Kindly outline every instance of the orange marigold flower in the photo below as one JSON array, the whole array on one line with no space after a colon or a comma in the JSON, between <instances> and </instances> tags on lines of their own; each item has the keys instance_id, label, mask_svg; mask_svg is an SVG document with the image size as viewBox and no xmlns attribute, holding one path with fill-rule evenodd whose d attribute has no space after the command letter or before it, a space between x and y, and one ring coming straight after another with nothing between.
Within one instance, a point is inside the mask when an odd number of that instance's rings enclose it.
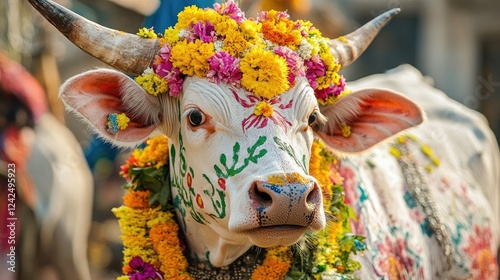
<instances>
[{"instance_id":1,"label":"orange marigold flower","mask_svg":"<svg viewBox=\"0 0 500 280\"><path fill-rule=\"evenodd\" d=\"M149 190L143 191L134 191L130 189L129 189L128 193L127 193L123 196L124 204L125 205L132 208L137 209L149 208L149 200L150 192Z\"/></svg>"},{"instance_id":2,"label":"orange marigold flower","mask_svg":"<svg viewBox=\"0 0 500 280\"><path fill-rule=\"evenodd\" d=\"M296 30L292 31L289 25L294 23L292 22L285 24L282 22L278 23L278 26L275 26L273 22L266 21L262 25L262 32L265 39L269 40L274 43L280 45L298 45L302 38L299 31Z\"/></svg>"},{"instance_id":3,"label":"orange marigold flower","mask_svg":"<svg viewBox=\"0 0 500 280\"><path fill-rule=\"evenodd\" d=\"M290 250L285 246L280 246L268 250L266 257L261 265L256 268L253 273L251 279L254 280L279 279L284 279L289 270L291 265L290 262L292 258Z\"/></svg>"},{"instance_id":4,"label":"orange marigold flower","mask_svg":"<svg viewBox=\"0 0 500 280\"><path fill-rule=\"evenodd\" d=\"M159 259L162 264L162 268L161 270L165 275L165 279L192 279L187 273L188 263L182 252L182 250L179 239L177 235L178 231L178 226L174 221L169 222L156 225L151 229L149 235L154 247L158 254Z\"/></svg>"}]
</instances>

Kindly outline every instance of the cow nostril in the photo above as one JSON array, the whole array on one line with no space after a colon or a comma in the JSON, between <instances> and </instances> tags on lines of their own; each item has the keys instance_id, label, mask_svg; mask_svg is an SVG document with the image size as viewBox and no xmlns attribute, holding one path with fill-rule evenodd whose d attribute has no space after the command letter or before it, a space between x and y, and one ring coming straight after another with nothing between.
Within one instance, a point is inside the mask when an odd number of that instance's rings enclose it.
<instances>
[{"instance_id":1,"label":"cow nostril","mask_svg":"<svg viewBox=\"0 0 500 280\"><path fill-rule=\"evenodd\" d=\"M255 190L256 194L261 200L266 201L267 201L271 202L272 200L271 196L268 194L264 192L262 192L257 189Z\"/></svg>"},{"instance_id":2,"label":"cow nostril","mask_svg":"<svg viewBox=\"0 0 500 280\"><path fill-rule=\"evenodd\" d=\"M320 191L320 187L315 184L312 189L308 194L306 198L306 202L308 206L313 206L318 203L319 203L321 198Z\"/></svg>"},{"instance_id":3,"label":"cow nostril","mask_svg":"<svg viewBox=\"0 0 500 280\"><path fill-rule=\"evenodd\" d=\"M273 200L271 194L267 193L265 188L259 184L260 183L255 182L252 187L252 191L250 192L250 196L252 200L263 206L269 206L271 205Z\"/></svg>"}]
</instances>

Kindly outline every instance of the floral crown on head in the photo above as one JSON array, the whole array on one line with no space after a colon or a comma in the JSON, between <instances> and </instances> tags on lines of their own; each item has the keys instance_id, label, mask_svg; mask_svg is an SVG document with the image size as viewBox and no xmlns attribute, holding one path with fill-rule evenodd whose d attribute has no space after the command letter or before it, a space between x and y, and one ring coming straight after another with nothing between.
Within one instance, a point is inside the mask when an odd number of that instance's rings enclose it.
<instances>
[{"instance_id":1,"label":"floral crown on head","mask_svg":"<svg viewBox=\"0 0 500 280\"><path fill-rule=\"evenodd\" d=\"M178 21L176 25L165 30L164 34L156 34L153 29L142 28L137 35L147 38L156 38L160 40L161 48L153 63L151 68L146 69L143 74L134 79L149 93L155 96L167 92L172 96L178 96L181 91L184 78L190 76L206 77L212 83L225 83L237 88L243 88L263 99L270 99L277 96L293 87L298 77L305 77L315 92L316 97L321 105L333 104L341 95L349 92L345 87L345 79L338 73L341 67L331 52L328 39L322 36L319 30L313 27L311 22L302 20L292 21L286 12L269 11L260 13L256 19L246 19L244 14L233 0L229 0L224 4L215 3L213 9L202 9L195 6L186 7L178 16Z\"/></svg>"}]
</instances>

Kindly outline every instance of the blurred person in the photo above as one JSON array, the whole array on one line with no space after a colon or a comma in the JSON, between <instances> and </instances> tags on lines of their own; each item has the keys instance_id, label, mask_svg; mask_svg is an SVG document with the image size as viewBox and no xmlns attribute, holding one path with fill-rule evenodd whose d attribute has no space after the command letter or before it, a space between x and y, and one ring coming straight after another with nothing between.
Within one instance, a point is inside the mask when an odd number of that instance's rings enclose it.
<instances>
[{"instance_id":1,"label":"blurred person","mask_svg":"<svg viewBox=\"0 0 500 280\"><path fill-rule=\"evenodd\" d=\"M90 274L87 257L87 241L90 222L92 201L92 178L79 144L69 130L57 120L48 110L46 96L40 84L20 65L8 58L6 54L0 52L0 205L0 221L2 228L0 247L3 264L7 263L8 267L0 270L0 279L42 279L44 274L42 268L49 267L56 273L59 279L90 279Z\"/></svg>"}]
</instances>

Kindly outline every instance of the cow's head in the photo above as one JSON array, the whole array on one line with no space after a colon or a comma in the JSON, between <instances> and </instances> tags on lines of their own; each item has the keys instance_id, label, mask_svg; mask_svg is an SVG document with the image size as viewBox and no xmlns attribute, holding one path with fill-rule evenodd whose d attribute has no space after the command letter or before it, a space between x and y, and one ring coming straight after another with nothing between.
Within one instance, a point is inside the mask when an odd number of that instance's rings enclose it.
<instances>
[{"instance_id":1,"label":"cow's head","mask_svg":"<svg viewBox=\"0 0 500 280\"><path fill-rule=\"evenodd\" d=\"M30 0L59 30L82 49L125 72L143 76L139 82L115 70L93 70L69 79L62 87L61 96L69 109L76 112L104 138L120 146L133 146L156 134L164 134L171 140L170 157L172 192L178 219L184 230L191 250L201 260L208 258L213 265L219 266L229 264L253 245L268 247L296 243L307 230L319 231L326 225L321 191L314 177L307 175L313 137L320 137L332 149L343 154L358 153L422 121L422 113L417 105L396 93L375 89L349 93L337 71L349 64L363 52L379 30L398 11L390 11L350 34L335 40L325 40L318 31L307 28L296 30L300 24L287 19L285 13L261 14L261 20L276 23L275 35L263 35L265 28L274 28L246 21L232 1L213 10L203 11L190 8L180 15L177 27L166 32L164 39L144 38L107 29L87 21L51 2ZM215 23L209 24L215 13L232 19L221 25L224 31L236 28L243 34L241 38L232 38L233 49L216 44L226 37ZM127 125L110 124L117 114L130 118ZM304 55L299 53L305 50L311 37L313 50ZM156 74L152 76L145 69L152 66ZM279 28L290 31L287 38ZM216 68L222 63L225 71ZM159 82L153 80L159 77L164 79ZM163 86L167 92L158 92Z\"/></svg>"}]
</instances>

